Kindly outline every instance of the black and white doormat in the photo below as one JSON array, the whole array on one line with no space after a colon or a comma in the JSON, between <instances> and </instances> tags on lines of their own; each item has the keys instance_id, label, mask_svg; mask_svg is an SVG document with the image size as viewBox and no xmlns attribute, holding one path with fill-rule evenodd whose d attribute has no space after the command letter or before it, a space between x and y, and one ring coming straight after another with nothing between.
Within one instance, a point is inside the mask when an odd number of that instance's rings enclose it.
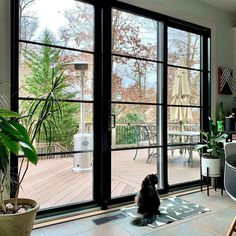
<instances>
[{"instance_id":1,"label":"black and white doormat","mask_svg":"<svg viewBox=\"0 0 236 236\"><path fill-rule=\"evenodd\" d=\"M204 207L190 202L182 199L178 197L171 197L173 198L169 198L162 200L161 204L159 209L161 213L160 215L157 215L157 218L155 222L148 226L154 227L157 227L174 222L175 221L187 218L188 217L206 212L210 211L210 209ZM133 206L135 207L125 208L121 209L122 213L123 213L128 216L135 218L136 217L141 215L137 213L137 206Z\"/></svg>"}]
</instances>

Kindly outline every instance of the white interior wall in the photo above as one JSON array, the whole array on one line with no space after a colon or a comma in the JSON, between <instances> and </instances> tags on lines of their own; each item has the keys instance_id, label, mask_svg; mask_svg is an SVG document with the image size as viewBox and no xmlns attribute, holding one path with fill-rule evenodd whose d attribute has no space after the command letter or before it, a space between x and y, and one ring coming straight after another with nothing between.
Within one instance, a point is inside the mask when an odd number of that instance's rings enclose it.
<instances>
[{"instance_id":1,"label":"white interior wall","mask_svg":"<svg viewBox=\"0 0 236 236\"><path fill-rule=\"evenodd\" d=\"M9 102L10 102L9 98L10 90L10 1L8 0L0 0L0 94L4 96L7 100L7 104L9 107ZM1 102L0 105L2 104Z\"/></svg>"},{"instance_id":2,"label":"white interior wall","mask_svg":"<svg viewBox=\"0 0 236 236\"><path fill-rule=\"evenodd\" d=\"M212 50L211 53L212 82L211 86L212 92L212 119L215 115L216 104L220 102L224 102L224 108L225 112L230 112L232 104L232 97L236 95L236 89L232 96L226 95L218 95L217 78L217 69L219 65L223 65L228 67L233 68L233 33L232 28L236 23L236 15L211 6L196 0L127 0L121 0L121 1L137 6L180 19L193 23L207 27L211 29Z\"/></svg>"}]
</instances>

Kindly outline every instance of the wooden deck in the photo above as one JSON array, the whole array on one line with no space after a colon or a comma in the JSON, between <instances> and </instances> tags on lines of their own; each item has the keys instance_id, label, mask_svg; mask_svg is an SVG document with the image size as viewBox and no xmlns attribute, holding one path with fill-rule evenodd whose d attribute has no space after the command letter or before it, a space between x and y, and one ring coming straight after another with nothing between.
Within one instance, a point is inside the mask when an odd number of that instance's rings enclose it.
<instances>
[{"instance_id":1,"label":"wooden deck","mask_svg":"<svg viewBox=\"0 0 236 236\"><path fill-rule=\"evenodd\" d=\"M72 171L73 165L73 158L60 158L56 159L50 159L40 160L37 166L30 166L29 170L23 183L20 195L26 197L32 198L38 201L40 204L41 209L63 205L78 202L88 201L92 199L92 195L93 175L91 171L77 173ZM157 166L159 165L156 158L151 161L151 163L146 163L147 150L139 150L136 160L133 160L134 152L133 150L129 150L125 151L117 151L112 153L112 197L114 197L139 192L141 182L146 175L152 173L156 173ZM186 164L187 157L179 156L178 150L175 150L174 156L169 158L169 184L179 183L199 179L199 156L194 152L194 164L192 168Z\"/></svg>"}]
</instances>

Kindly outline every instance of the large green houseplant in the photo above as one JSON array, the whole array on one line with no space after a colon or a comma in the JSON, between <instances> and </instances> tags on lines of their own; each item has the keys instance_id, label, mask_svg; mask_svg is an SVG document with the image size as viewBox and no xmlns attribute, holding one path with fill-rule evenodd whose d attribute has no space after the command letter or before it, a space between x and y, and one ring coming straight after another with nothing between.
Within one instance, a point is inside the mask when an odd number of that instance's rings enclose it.
<instances>
[{"instance_id":1,"label":"large green houseplant","mask_svg":"<svg viewBox=\"0 0 236 236\"><path fill-rule=\"evenodd\" d=\"M0 211L5 214L18 212L17 196L15 196L15 200L13 206L13 208L8 205L6 205L4 201L3 194L5 190L7 182L10 159L11 154L14 154L16 159L20 151L24 152L23 153L25 158L30 162L36 165L37 163L37 153L30 139L30 137L25 127L20 124L13 119L9 120L9 118L20 118L19 114L5 109L0 109L0 168ZM18 185L16 193L18 195L19 188L21 181L16 184Z\"/></svg>"},{"instance_id":2,"label":"large green houseplant","mask_svg":"<svg viewBox=\"0 0 236 236\"><path fill-rule=\"evenodd\" d=\"M224 143L226 139L228 136L227 134L223 132L218 130L217 126L209 117L209 130L207 131L201 131L202 138L203 144L199 144L195 146L195 149L198 150L202 159L201 165L202 175L206 176L207 174L207 167L209 171L209 176L215 177L220 175L220 159L225 156L224 155Z\"/></svg>"},{"instance_id":3,"label":"large green houseplant","mask_svg":"<svg viewBox=\"0 0 236 236\"><path fill-rule=\"evenodd\" d=\"M30 235L35 217L39 206L34 200L23 199L19 198L19 190L22 182L27 172L30 163L37 165L38 158L36 150L34 146L34 141L40 137L42 132L49 145L50 145L53 132L56 132L57 124L62 117L62 112L59 100L57 97L59 91L61 91L64 86L65 78L62 73L58 76L51 75L51 85L48 89L48 92L41 96L29 101L27 112L24 116L6 109L0 109L0 235L9 236L25 236ZM11 158L17 158L19 153L22 157L19 166L18 176L10 181L14 181L16 187L15 196L11 199L4 197L9 182L9 163L11 162ZM27 213L33 213L30 217L26 216Z\"/></svg>"}]
</instances>

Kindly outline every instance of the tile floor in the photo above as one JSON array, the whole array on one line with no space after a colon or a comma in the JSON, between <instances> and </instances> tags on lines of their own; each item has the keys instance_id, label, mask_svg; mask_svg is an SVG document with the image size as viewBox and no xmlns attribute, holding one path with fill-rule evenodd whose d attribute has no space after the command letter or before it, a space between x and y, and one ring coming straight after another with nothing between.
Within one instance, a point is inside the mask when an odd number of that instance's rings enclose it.
<instances>
[{"instance_id":1,"label":"tile floor","mask_svg":"<svg viewBox=\"0 0 236 236\"><path fill-rule=\"evenodd\" d=\"M201 205L211 209L211 211L206 213L195 216L156 228L152 228L148 226L142 227L133 226L130 222L130 218L128 217L111 221L100 225L97 225L91 220L100 218L104 216L111 216L120 213L119 211L115 211L101 215L94 216L55 225L34 229L31 236L117 236L130 236L132 235L139 236L143 235L148 236L152 236L156 235L161 236L189 236L187 235L196 236L225 236L231 222L236 214L236 202L229 198L225 192L223 196L220 195L220 190L215 191L211 189L210 196L207 196L205 191L201 192L197 192L180 196L184 199Z\"/></svg>"}]
</instances>

